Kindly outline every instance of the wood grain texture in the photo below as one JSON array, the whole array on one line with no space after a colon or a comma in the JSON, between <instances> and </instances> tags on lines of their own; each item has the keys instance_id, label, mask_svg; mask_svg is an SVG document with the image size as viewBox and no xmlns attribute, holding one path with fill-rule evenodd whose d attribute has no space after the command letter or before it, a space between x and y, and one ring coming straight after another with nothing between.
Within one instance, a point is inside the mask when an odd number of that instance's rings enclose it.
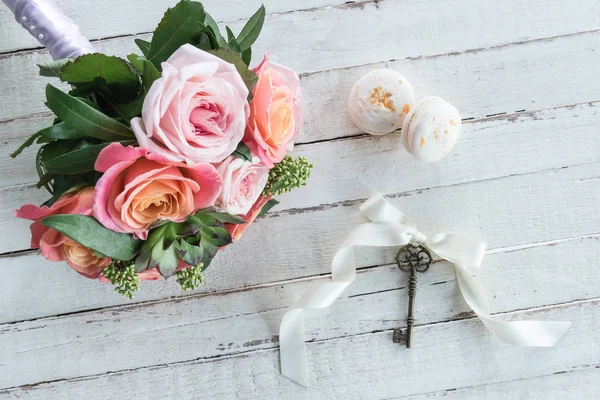
<instances>
[{"instance_id":1,"label":"wood grain texture","mask_svg":"<svg viewBox=\"0 0 600 400\"><path fill-rule=\"evenodd\" d=\"M403 399L418 400L443 398L447 400L457 399L464 400L496 400L513 399L528 400L571 399L594 399L600 397L600 387L597 383L600 375L599 366L584 366L566 371L560 371L549 375L515 380L487 385L480 385L472 387L457 389L450 389L439 392L407 397L392 397L396 400Z\"/></svg>"},{"instance_id":2,"label":"wood grain texture","mask_svg":"<svg viewBox=\"0 0 600 400\"><path fill-rule=\"evenodd\" d=\"M600 29L600 5L594 0L581 1L577 8L559 1L535 0L526 1L508 0L503 2L474 0L458 2L454 0L429 0L424 2L393 1L367 2L358 6L343 6L280 14L268 17L260 38L253 48L256 63L260 54L268 51L272 59L303 73L379 62L394 59L434 55L545 37ZM50 79L37 76L36 64L49 60L46 51L36 50L0 56L1 85L4 97L0 110L0 120L46 111L43 104L43 88ZM137 50L132 37L119 37L98 42L96 47L101 52L123 56ZM246 21L241 20L230 23L234 31L238 32Z\"/></svg>"},{"instance_id":3,"label":"wood grain texture","mask_svg":"<svg viewBox=\"0 0 600 400\"><path fill-rule=\"evenodd\" d=\"M113 373L81 379L54 382L0 392L0 398L48 399L67 393L75 398L111 399L115 397L137 399L201 399L259 398L264 399L300 399L361 398L378 399L419 394L540 376L584 366L596 365L600 355L600 300L589 300L524 312L509 313L508 318L573 320L573 327L556 348L525 348L501 344L487 334L477 319L471 319L428 325L417 331L421 339L410 351L391 342L391 331L379 332L308 343L307 354L310 361L309 378L312 387L306 389L279 375L278 350L260 350L214 360L201 360Z\"/></svg>"},{"instance_id":4,"label":"wood grain texture","mask_svg":"<svg viewBox=\"0 0 600 400\"><path fill-rule=\"evenodd\" d=\"M461 112L463 118L480 118L491 114L512 113L519 110L549 108L571 103L600 99L600 75L594 72L600 69L600 58L594 53L600 38L600 30L592 33L587 33L517 45L506 46L480 51L382 63L375 65L338 69L306 75L301 78L304 95L304 116L303 133L297 143L313 142L358 135L360 131L351 121L347 113L347 95L354 82L371 68L391 68L404 72L415 85L415 89L419 95L435 94L451 101ZM37 182L37 175L32 160L36 151L35 146L27 150L15 160L7 156L35 131L51 123L51 116L34 115L0 123L0 136L5 141L0 151L0 187ZM561 90L548 91L547 83L556 79L557 73L561 75ZM558 118L566 123L571 117L568 110L563 110ZM478 133L469 125L465 125L464 137ZM582 123L589 114L582 115L574 114L577 124ZM550 119L542 130L553 129L554 125ZM548 118L546 112L532 118ZM553 69L541 68L548 63L552 63ZM502 70L503 78L498 80L498 70ZM591 117L590 128L596 121ZM488 98L485 103L480 98ZM318 166L325 163L318 161ZM519 128L518 123L513 130Z\"/></svg>"},{"instance_id":5,"label":"wood grain texture","mask_svg":"<svg viewBox=\"0 0 600 400\"><path fill-rule=\"evenodd\" d=\"M175 281L145 283L133 303L114 292L110 286L81 278L63 263L50 263L28 249L28 222L12 219L12 210L26 202L40 203L47 195L33 187L32 151L13 161L6 156L24 138L49 122L49 115L43 105L43 86L51 80L37 76L36 64L49 58L0 7L0 200L0 253L0 289L0 400L9 399L312 399L552 399L599 398L600 354L600 209L597 202L600 191L600 88L598 48L600 41L600 5L597 1L493 0L396 0L348 2L340 0L264 1L269 15L255 51L255 62L265 49L273 59L299 70L304 91L304 134L296 151L317 163L310 186L281 197L282 205L248 231L242 241L226 249L206 274L207 283L193 293L182 293ZM407 350L391 342L392 329L404 326L407 277L393 266L394 249L358 251L359 278L331 308L308 313L306 331L311 389L304 389L279 375L277 327L286 308L304 289L329 278L331 258L349 231L362 220L357 207L376 190L390 196L392 203L417 220L424 232L445 231L476 235L490 246L480 275L494 312L504 319L573 320L573 327L555 349L508 347L492 337L461 299L451 266L437 261L430 272L419 277L414 349ZM461 141L447 159L432 165L419 164L402 149L397 134L380 137L364 136L349 120L346 108L348 91L356 79L373 68L399 69L413 84L418 96L438 95L456 104L465 120ZM74 0L58 0L102 52L123 55L135 50L134 37L147 38L171 0L141 3L109 0L84 5ZM205 7L237 32L261 1L205 1Z\"/></svg>"},{"instance_id":6,"label":"wood grain texture","mask_svg":"<svg viewBox=\"0 0 600 400\"><path fill-rule=\"evenodd\" d=\"M424 232L451 232L475 235L488 243L492 250L599 234L600 214L589 211L595 209L600 188L600 162L589 165L483 181L460 185L406 193L390 200L405 213L415 218ZM329 273L331 259L345 237L358 222L362 221L358 208L362 200L340 203L301 213L285 212L259 221L253 229L248 230L243 240L225 249L206 273L206 284L200 288L201 292L218 291ZM36 254L24 257L16 256L2 259L0 266L0 303L4 305L0 315L1 322L17 321L62 313L129 303L127 299L113 292L110 286L83 279L64 264L47 262ZM177 285L171 280L166 282L145 283L136 301L162 299L183 295ZM394 251L364 249L358 262L359 266L379 265L392 262ZM30 294L25 297L20 295L25 289ZM43 280L37 277L44 273Z\"/></svg>"},{"instance_id":7,"label":"wood grain texture","mask_svg":"<svg viewBox=\"0 0 600 400\"><path fill-rule=\"evenodd\" d=\"M60 6L64 13L72 19L79 25L84 36L91 40L153 31L162 17L166 9L176 4L178 0L154 0L145 2L143 6L136 2L111 0L99 2L87 2L83 8L80 2L73 0L59 0L55 2ZM232 21L238 19L248 19L263 3L269 14L283 13L303 9L328 6L344 2L340 0L305 0L301 2L290 0L232 0L225 2L217 0L202 0L204 7L216 21ZM17 23L12 13L5 7L1 7L0 12L0 53L17 50L40 47L40 44ZM104 21L110 21L109 25Z\"/></svg>"},{"instance_id":8,"label":"wood grain texture","mask_svg":"<svg viewBox=\"0 0 600 400\"><path fill-rule=\"evenodd\" d=\"M330 277L326 276L283 285L275 285L221 295L191 297L175 302L161 302L137 306L130 306L0 326L0 348L5 349L0 356L0 388L100 374L107 372L218 357L253 350L277 347L279 322L285 310L302 292ZM585 283L600 280L600 236L488 255L479 276L487 293L494 295L490 311L496 313L600 297L600 287L590 287ZM405 327L405 310L399 306L408 302L407 289L408 275L399 271L394 264L360 271L356 281L331 308L308 314L306 340L319 341ZM467 318L473 316L458 290L453 267L449 262L435 262L431 271L419 277L416 317L415 341L423 342L429 339L421 333L425 325ZM149 337L156 351L146 351L148 342L139 340L140 336ZM184 345L172 338L194 338L194 344ZM74 362L56 362L56 360L78 360ZM569 277L565 278L566 265L569 269Z\"/></svg>"}]
</instances>

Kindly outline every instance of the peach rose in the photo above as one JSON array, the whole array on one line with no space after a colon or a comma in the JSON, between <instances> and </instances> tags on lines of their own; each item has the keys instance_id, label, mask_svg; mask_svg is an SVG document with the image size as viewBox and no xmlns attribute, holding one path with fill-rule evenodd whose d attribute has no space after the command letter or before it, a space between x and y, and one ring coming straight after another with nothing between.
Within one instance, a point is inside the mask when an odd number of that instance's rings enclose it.
<instances>
[{"instance_id":1,"label":"peach rose","mask_svg":"<svg viewBox=\"0 0 600 400\"><path fill-rule=\"evenodd\" d=\"M201 164L189 165L172 162L159 155L150 153L145 149L131 146L125 147L118 143L112 143L101 151L95 163L95 170L104 173L96 185L93 214L104 227L117 232L135 233L144 240L151 226L158 220L183 221L196 210L213 205L221 189L221 178L214 166L210 164Z\"/></svg>"},{"instance_id":2,"label":"peach rose","mask_svg":"<svg viewBox=\"0 0 600 400\"><path fill-rule=\"evenodd\" d=\"M221 176L223 186L220 194L217 200L217 204L227 213L234 215L246 214L251 208L261 194L267 183L270 168L264 165L257 156L253 155L252 161L246 161L235 156L231 156L224 161L217 169Z\"/></svg>"},{"instance_id":3,"label":"peach rose","mask_svg":"<svg viewBox=\"0 0 600 400\"><path fill-rule=\"evenodd\" d=\"M271 200L274 196L270 195L268 196L260 196L257 201L253 204L251 208L246 214L240 217L247 222L244 224L225 224L225 229L229 232L231 236L233 241L238 241L242 237L243 233L256 219L267 202Z\"/></svg>"},{"instance_id":4,"label":"peach rose","mask_svg":"<svg viewBox=\"0 0 600 400\"><path fill-rule=\"evenodd\" d=\"M265 54L263 61L254 71L258 74L259 78L253 90L253 99L250 104L250 118L246 129L245 140L252 140L257 144L259 158L268 166L272 168L274 164L281 161L293 145L293 141L300 133L302 116L301 103L301 91L298 78L294 71L276 63L270 62Z\"/></svg>"},{"instance_id":5,"label":"peach rose","mask_svg":"<svg viewBox=\"0 0 600 400\"><path fill-rule=\"evenodd\" d=\"M44 206L40 207L30 204L25 205L14 212L16 217L33 220L30 229L32 234L31 243L31 248L40 248L42 256L51 261L66 261L68 265L81 274L90 278L98 278L103 268L109 265L112 260L108 257L99 257L90 249L85 247L53 229L41 224L40 220L48 216L62 214L72 214L91 215L92 211L94 192L94 187L87 187L77 191L65 194L50 207Z\"/></svg>"},{"instance_id":6,"label":"peach rose","mask_svg":"<svg viewBox=\"0 0 600 400\"><path fill-rule=\"evenodd\" d=\"M142 118L134 118L130 123L140 146L171 161L192 163L219 163L233 152L242 138L249 113L248 98L248 89L234 66L213 55L186 43L175 51L167 61L162 63L162 75L152 85L143 103Z\"/></svg>"}]
</instances>

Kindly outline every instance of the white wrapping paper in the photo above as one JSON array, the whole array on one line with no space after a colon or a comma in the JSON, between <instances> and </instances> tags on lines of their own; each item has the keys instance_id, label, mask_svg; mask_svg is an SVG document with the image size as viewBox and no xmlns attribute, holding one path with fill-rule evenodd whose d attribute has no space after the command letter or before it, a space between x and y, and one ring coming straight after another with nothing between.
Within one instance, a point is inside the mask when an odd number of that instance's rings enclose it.
<instances>
[{"instance_id":1,"label":"white wrapping paper","mask_svg":"<svg viewBox=\"0 0 600 400\"><path fill-rule=\"evenodd\" d=\"M33 36L43 45L48 49L50 54L54 60L69 58L75 58L80 55L87 53L93 53L94 49L87 39L82 35L77 25L68 17L64 14L53 0L2 0L15 15L15 19ZM81 6L86 6L83 1Z\"/></svg>"}]
</instances>

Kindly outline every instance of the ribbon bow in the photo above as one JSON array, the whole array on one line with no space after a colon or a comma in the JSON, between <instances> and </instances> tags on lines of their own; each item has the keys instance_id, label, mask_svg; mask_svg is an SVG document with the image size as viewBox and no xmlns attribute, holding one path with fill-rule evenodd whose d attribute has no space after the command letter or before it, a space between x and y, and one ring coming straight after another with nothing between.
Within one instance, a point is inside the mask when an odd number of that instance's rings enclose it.
<instances>
[{"instance_id":1,"label":"ribbon bow","mask_svg":"<svg viewBox=\"0 0 600 400\"><path fill-rule=\"evenodd\" d=\"M570 326L570 322L542 321L496 321L490 317L487 300L479 284L470 272L480 268L485 250L485 243L475 239L459 235L438 233L429 238L419 231L413 221L386 201L381 195L375 195L360 207L361 212L371 221L357 226L349 235L333 258L331 282L320 284L306 291L290 308L283 317L280 327L280 353L282 374L303 386L308 386L304 340L304 309L315 309L329 307L354 280L356 275L356 267L354 255L354 247L359 246L382 247L396 247L408 244L422 245L441 258L450 261L454 266L461 293L466 302L489 330L501 340L510 344L525 346L553 346L566 332Z\"/></svg>"}]
</instances>

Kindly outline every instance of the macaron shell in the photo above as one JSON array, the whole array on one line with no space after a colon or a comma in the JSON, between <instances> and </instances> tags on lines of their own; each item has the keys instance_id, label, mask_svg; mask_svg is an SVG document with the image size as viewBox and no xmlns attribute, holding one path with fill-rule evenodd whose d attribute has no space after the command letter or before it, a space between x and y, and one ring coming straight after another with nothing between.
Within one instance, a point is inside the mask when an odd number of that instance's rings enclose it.
<instances>
[{"instance_id":1,"label":"macaron shell","mask_svg":"<svg viewBox=\"0 0 600 400\"><path fill-rule=\"evenodd\" d=\"M392 132L401 128L404 119L414 105L415 99L414 91L408 80L403 75L391 70L376 70L368 73L356 82L350 93L348 104L351 120L362 130L373 135L381 135Z\"/></svg>"},{"instance_id":2,"label":"macaron shell","mask_svg":"<svg viewBox=\"0 0 600 400\"><path fill-rule=\"evenodd\" d=\"M418 102L413 110L406 118L403 125L402 139L406 149L422 161L429 162L433 162L446 156L452 149L455 145L460 134L461 126L461 120L460 115L454 106L439 97L427 97L422 99Z\"/></svg>"}]
</instances>

